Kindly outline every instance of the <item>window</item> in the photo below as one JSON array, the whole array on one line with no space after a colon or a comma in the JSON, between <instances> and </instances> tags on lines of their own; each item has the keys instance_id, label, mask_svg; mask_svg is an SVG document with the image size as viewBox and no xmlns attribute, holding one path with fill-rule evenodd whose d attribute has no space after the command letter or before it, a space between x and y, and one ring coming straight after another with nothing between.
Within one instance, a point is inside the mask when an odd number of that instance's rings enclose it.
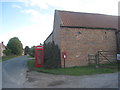
<instances>
[{"instance_id":1,"label":"window","mask_svg":"<svg viewBox=\"0 0 120 90\"><path fill-rule=\"evenodd\" d=\"M77 34L81 34L81 32L77 32Z\"/></svg>"},{"instance_id":2,"label":"window","mask_svg":"<svg viewBox=\"0 0 120 90\"><path fill-rule=\"evenodd\" d=\"M81 32L79 31L78 30L76 37L77 40L80 40L81 34L80 36Z\"/></svg>"},{"instance_id":3,"label":"window","mask_svg":"<svg viewBox=\"0 0 120 90\"><path fill-rule=\"evenodd\" d=\"M107 39L107 33L105 31L105 39Z\"/></svg>"}]
</instances>

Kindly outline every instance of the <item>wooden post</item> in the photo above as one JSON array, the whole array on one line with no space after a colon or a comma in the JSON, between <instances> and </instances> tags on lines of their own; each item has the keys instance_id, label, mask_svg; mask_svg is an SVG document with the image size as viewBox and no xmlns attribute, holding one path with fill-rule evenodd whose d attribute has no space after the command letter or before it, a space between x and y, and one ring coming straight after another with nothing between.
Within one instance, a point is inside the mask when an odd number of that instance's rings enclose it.
<instances>
[{"instance_id":1,"label":"wooden post","mask_svg":"<svg viewBox=\"0 0 120 90\"><path fill-rule=\"evenodd\" d=\"M90 55L88 53L88 63L90 66Z\"/></svg>"},{"instance_id":2,"label":"wooden post","mask_svg":"<svg viewBox=\"0 0 120 90\"><path fill-rule=\"evenodd\" d=\"M64 70L65 68L65 57L64 59Z\"/></svg>"},{"instance_id":3,"label":"wooden post","mask_svg":"<svg viewBox=\"0 0 120 90\"><path fill-rule=\"evenodd\" d=\"M99 50L96 56L96 68L99 68Z\"/></svg>"}]
</instances>

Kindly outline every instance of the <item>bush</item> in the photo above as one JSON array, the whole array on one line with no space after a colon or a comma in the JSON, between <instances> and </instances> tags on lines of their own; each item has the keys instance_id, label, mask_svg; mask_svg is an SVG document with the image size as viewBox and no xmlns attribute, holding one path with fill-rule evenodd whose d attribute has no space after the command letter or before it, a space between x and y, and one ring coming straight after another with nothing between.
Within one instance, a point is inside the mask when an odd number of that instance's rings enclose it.
<instances>
[{"instance_id":1,"label":"bush","mask_svg":"<svg viewBox=\"0 0 120 90\"><path fill-rule=\"evenodd\" d=\"M29 55L33 57L35 56L35 46L31 47L30 50Z\"/></svg>"},{"instance_id":2,"label":"bush","mask_svg":"<svg viewBox=\"0 0 120 90\"><path fill-rule=\"evenodd\" d=\"M30 54L30 50L29 46L26 46L24 50L24 55L29 55Z\"/></svg>"},{"instance_id":3,"label":"bush","mask_svg":"<svg viewBox=\"0 0 120 90\"><path fill-rule=\"evenodd\" d=\"M3 51L4 54L8 56L12 54L10 49L7 48L7 49Z\"/></svg>"},{"instance_id":4,"label":"bush","mask_svg":"<svg viewBox=\"0 0 120 90\"><path fill-rule=\"evenodd\" d=\"M60 60L61 62L60 57L60 50L58 46L54 44L56 43L53 42L52 43L44 44L45 55L44 62L45 62L44 65L45 68L58 68L62 65L59 64L61 64Z\"/></svg>"}]
</instances>

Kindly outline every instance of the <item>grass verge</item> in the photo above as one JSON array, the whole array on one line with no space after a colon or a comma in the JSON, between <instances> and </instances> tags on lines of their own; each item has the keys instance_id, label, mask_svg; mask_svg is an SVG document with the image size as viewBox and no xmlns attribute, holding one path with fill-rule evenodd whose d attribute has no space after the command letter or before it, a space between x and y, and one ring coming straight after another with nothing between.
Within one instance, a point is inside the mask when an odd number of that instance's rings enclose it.
<instances>
[{"instance_id":1,"label":"grass verge","mask_svg":"<svg viewBox=\"0 0 120 90\"><path fill-rule=\"evenodd\" d=\"M113 73L118 71L117 66L118 65L114 65L114 67L112 68L95 68L95 65L85 66L80 66L82 67L79 66L67 68L63 69L65 68L50 69L42 68L36 68L35 65L35 60L33 59L34 60L29 60L28 63L28 67L30 70L34 70L40 72L49 73L50 74L65 75L71 75L75 76L86 75L98 74L109 73Z\"/></svg>"},{"instance_id":2,"label":"grass verge","mask_svg":"<svg viewBox=\"0 0 120 90\"><path fill-rule=\"evenodd\" d=\"M34 58L35 57L29 56L26 57L30 58Z\"/></svg>"},{"instance_id":3,"label":"grass verge","mask_svg":"<svg viewBox=\"0 0 120 90\"><path fill-rule=\"evenodd\" d=\"M0 60L1 61L5 61L19 56L13 55L11 56L4 56L3 55L2 60Z\"/></svg>"}]
</instances>

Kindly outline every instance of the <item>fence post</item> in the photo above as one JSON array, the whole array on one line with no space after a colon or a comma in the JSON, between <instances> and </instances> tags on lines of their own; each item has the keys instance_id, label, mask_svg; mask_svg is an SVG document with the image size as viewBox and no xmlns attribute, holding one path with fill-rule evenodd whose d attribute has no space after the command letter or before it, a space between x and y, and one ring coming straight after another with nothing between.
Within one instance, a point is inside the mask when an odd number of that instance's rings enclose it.
<instances>
[{"instance_id":1,"label":"fence post","mask_svg":"<svg viewBox=\"0 0 120 90\"><path fill-rule=\"evenodd\" d=\"M88 53L88 65L90 65L90 55Z\"/></svg>"},{"instance_id":2,"label":"fence post","mask_svg":"<svg viewBox=\"0 0 120 90\"><path fill-rule=\"evenodd\" d=\"M99 68L99 50L96 55L96 61L95 59L96 63L96 68Z\"/></svg>"}]
</instances>

